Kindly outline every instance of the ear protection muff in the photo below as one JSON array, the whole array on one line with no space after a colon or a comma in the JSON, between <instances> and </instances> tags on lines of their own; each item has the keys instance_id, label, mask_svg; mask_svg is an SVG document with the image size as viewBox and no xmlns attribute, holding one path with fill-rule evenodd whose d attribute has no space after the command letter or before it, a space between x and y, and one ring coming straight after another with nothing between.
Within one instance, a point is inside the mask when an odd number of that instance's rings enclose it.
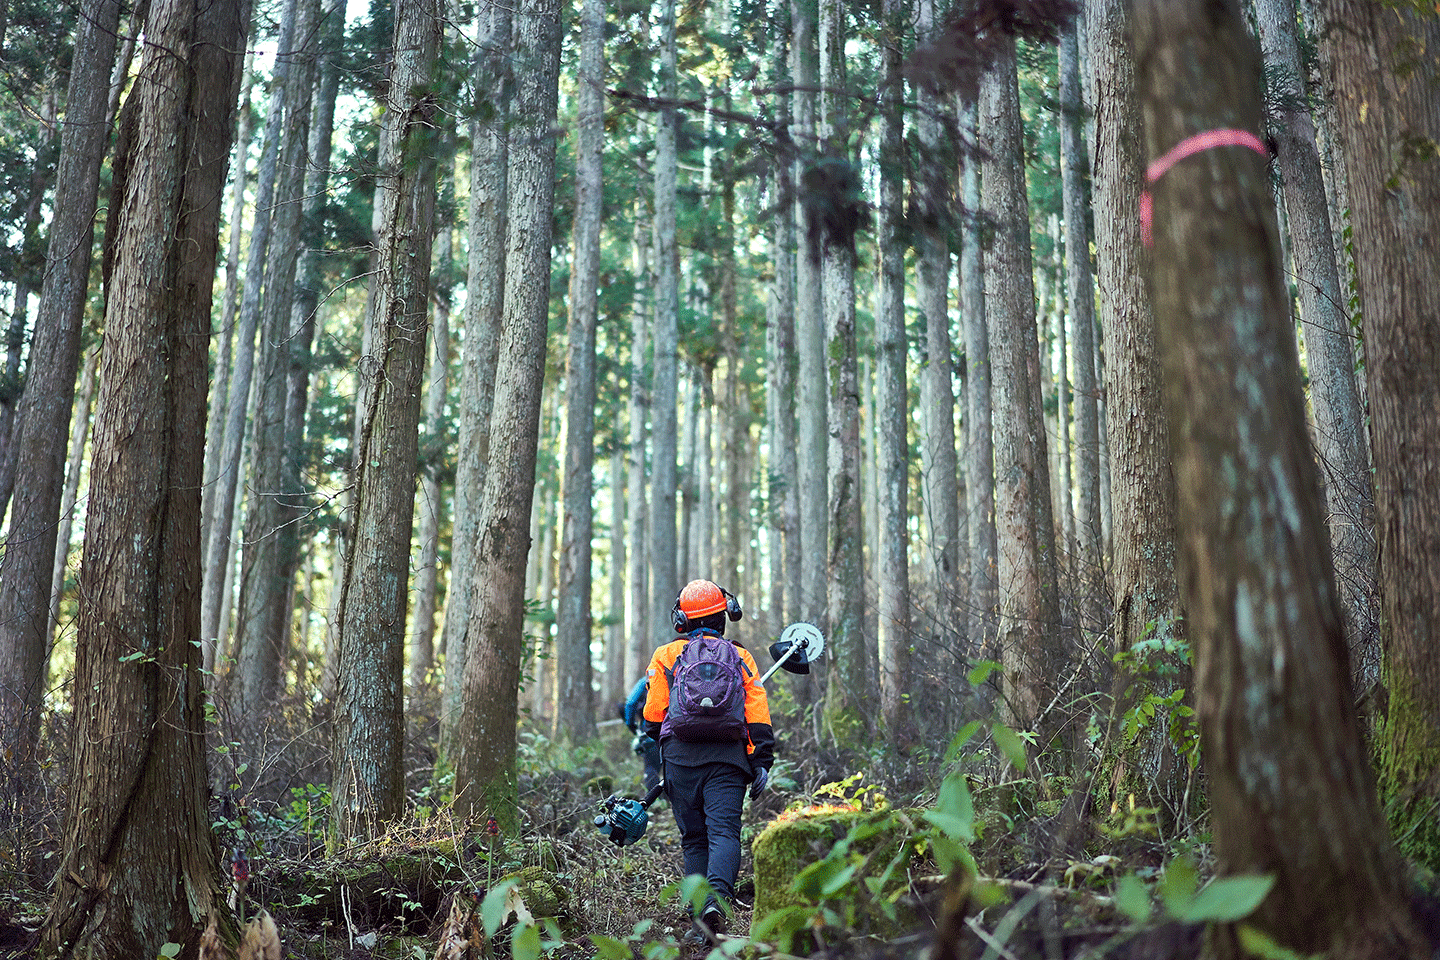
<instances>
[{"instance_id":1,"label":"ear protection muff","mask_svg":"<svg viewBox=\"0 0 1440 960\"><path fill-rule=\"evenodd\" d=\"M723 587L712 581L708 581L718 590L725 600L725 605L724 609L728 620L732 622L738 621L743 618L743 610L737 598ZM681 607L681 598L684 594L684 589L679 593L672 608L672 623L676 633L686 633L691 627L691 621L689 616Z\"/></svg>"},{"instance_id":2,"label":"ear protection muff","mask_svg":"<svg viewBox=\"0 0 1440 960\"><path fill-rule=\"evenodd\" d=\"M726 599L726 614L729 621L734 622L741 620L743 617L743 611L737 598L723 587L719 587L722 594Z\"/></svg>"}]
</instances>

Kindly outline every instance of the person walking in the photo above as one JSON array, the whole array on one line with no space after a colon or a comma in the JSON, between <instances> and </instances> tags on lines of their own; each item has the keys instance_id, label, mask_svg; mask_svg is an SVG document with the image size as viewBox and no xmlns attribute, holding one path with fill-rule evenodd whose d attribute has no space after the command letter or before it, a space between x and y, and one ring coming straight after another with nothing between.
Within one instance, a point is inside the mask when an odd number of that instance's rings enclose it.
<instances>
[{"instance_id":1,"label":"person walking","mask_svg":"<svg viewBox=\"0 0 1440 960\"><path fill-rule=\"evenodd\" d=\"M753 802L767 787L774 754L774 739L766 692L759 683L755 659L740 643L724 638L726 624L744 616L738 599L713 581L700 579L689 582L679 593L672 610L673 629L682 636L657 648L647 670L648 690L642 715L646 732L660 744L665 791L681 833L684 873L705 875L712 891L685 939L688 943L714 942L725 931L741 857L740 830L746 786Z\"/></svg>"},{"instance_id":2,"label":"person walking","mask_svg":"<svg viewBox=\"0 0 1440 960\"><path fill-rule=\"evenodd\" d=\"M626 727L633 734L632 751L642 759L644 789L647 794L662 781L659 743L640 728L643 709L649 686L648 677L642 676L635 684L626 700L621 706L620 713Z\"/></svg>"}]
</instances>

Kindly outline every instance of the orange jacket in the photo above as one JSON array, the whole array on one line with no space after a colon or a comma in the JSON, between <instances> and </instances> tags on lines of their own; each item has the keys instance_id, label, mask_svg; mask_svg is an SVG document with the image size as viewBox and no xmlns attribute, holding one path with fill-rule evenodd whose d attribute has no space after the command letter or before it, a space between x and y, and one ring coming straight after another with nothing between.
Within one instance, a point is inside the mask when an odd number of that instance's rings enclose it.
<instances>
[{"instance_id":1,"label":"orange jacket","mask_svg":"<svg viewBox=\"0 0 1440 960\"><path fill-rule=\"evenodd\" d=\"M754 658L744 646L732 640L745 667L745 718L748 731L747 751L752 766L769 768L773 761L774 739L766 691L758 682L759 672ZM660 727L667 713L670 699L669 673L689 640L703 631L698 630L658 648L652 657L647 673L649 687L642 715L649 735L659 741ZM704 630L716 636L721 634Z\"/></svg>"}]
</instances>

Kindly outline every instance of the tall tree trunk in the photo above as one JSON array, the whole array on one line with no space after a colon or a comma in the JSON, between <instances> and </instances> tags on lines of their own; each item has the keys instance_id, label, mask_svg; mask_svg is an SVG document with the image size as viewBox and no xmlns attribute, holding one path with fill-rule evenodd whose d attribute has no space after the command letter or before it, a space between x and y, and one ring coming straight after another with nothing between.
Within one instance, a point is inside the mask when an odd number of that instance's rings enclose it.
<instances>
[{"instance_id":1,"label":"tall tree trunk","mask_svg":"<svg viewBox=\"0 0 1440 960\"><path fill-rule=\"evenodd\" d=\"M1433 145L1440 140L1440 106L1433 95L1440 75L1433 53L1440 48L1440 22L1429 12L1335 1L1326 7L1328 22L1335 24L1332 56L1352 210L1371 410L1385 667L1390 702L1378 736L1380 784L1403 852L1440 870L1440 827L1435 812L1440 802L1440 668L1435 655L1440 636L1435 610L1440 606L1440 282L1440 163Z\"/></svg>"},{"instance_id":2,"label":"tall tree trunk","mask_svg":"<svg viewBox=\"0 0 1440 960\"><path fill-rule=\"evenodd\" d=\"M874 550L878 595L878 677L885 728L893 742L906 742L911 735L911 634L908 517L908 343L905 320L904 246L899 236L903 214L904 94L901 60L906 12L899 0L888 0L885 11L882 158L880 190L879 284L875 320L876 379L877 479L879 533ZM939 166L939 157L921 156L920 163ZM953 479L954 438L950 446ZM948 264L948 249L943 252L945 268ZM938 298L943 312L944 290ZM933 271L934 259L925 261Z\"/></svg>"},{"instance_id":3,"label":"tall tree trunk","mask_svg":"<svg viewBox=\"0 0 1440 960\"><path fill-rule=\"evenodd\" d=\"M491 438L491 461L486 473L472 590L470 637L473 642L466 660L461 713L455 740L456 806L462 816L493 816L508 836L518 827L517 738L517 694L521 666L524 573L531 499L533 494L546 351L556 147L555 123L561 41L561 6L558 0L527 0L516 7L516 89L513 115L522 121L512 127L508 182L513 200L506 237L506 286Z\"/></svg>"},{"instance_id":4,"label":"tall tree trunk","mask_svg":"<svg viewBox=\"0 0 1440 960\"><path fill-rule=\"evenodd\" d=\"M1153 314L1143 275L1139 220L1141 121L1134 77L1129 4L1115 0L1096 0L1086 7L1095 114L1092 188L1099 287L1106 292L1099 309L1106 354L1107 433L1110 443L1114 543L1111 585L1114 601L1113 640L1116 653L1128 653L1147 636L1170 650L1183 637L1175 565L1175 494L1168 427L1161 401L1161 380ZM1167 714L1159 712L1131 743L1120 740L1125 715L1149 694L1167 697L1178 687L1189 686L1181 657L1164 651L1156 658L1121 657L1112 686L1113 704L1102 779L1096 782L1095 796L1103 803L1123 803L1132 792L1139 801L1180 817L1188 769L1178 761L1169 736ZM1076 368L1094 363L1076 354Z\"/></svg>"},{"instance_id":5,"label":"tall tree trunk","mask_svg":"<svg viewBox=\"0 0 1440 960\"><path fill-rule=\"evenodd\" d=\"M1272 110L1267 125L1275 142L1297 281L1317 451L1321 460L1332 547L1356 689L1363 692L1379 682L1379 626L1375 602L1374 498L1356 378L1350 326L1340 285L1325 189L1297 37L1295 0L1255 0L1255 11L1270 86L1266 99Z\"/></svg>"},{"instance_id":6,"label":"tall tree trunk","mask_svg":"<svg viewBox=\"0 0 1440 960\"><path fill-rule=\"evenodd\" d=\"M995 518L991 366L984 294L982 227L980 220L980 183L981 159L977 152L966 151L961 169L963 218L959 268L966 365L965 375L968 434L965 461L969 541L970 613L967 624L968 650L970 657L987 656L985 639L994 637L997 607L996 530ZM977 136L977 104L971 103L959 112L964 141L975 144Z\"/></svg>"},{"instance_id":7,"label":"tall tree trunk","mask_svg":"<svg viewBox=\"0 0 1440 960\"><path fill-rule=\"evenodd\" d=\"M577 190L571 279L566 376L567 423L564 488L564 521L557 620L557 676L560 705L557 717L561 739L575 744L595 737L595 710L591 693L591 576L596 385L595 365L602 205L602 168L605 64L604 47L605 12L603 0L584 0L581 15L581 55L578 80Z\"/></svg>"},{"instance_id":8,"label":"tall tree trunk","mask_svg":"<svg viewBox=\"0 0 1440 960\"><path fill-rule=\"evenodd\" d=\"M271 226L275 249L267 259L261 333L262 376L259 384L256 419L252 427L252 459L255 496L248 511L241 560L241 586L235 630L235 683L231 685L232 698L243 721L255 721L271 710L283 689L285 665L289 658L291 585L282 580L281 540L289 534L284 464L291 322L300 238L304 177L291 175L279 180ZM289 0L284 15L294 21L286 33L300 46L282 48L277 60L276 82L285 84L282 152L279 159L280 170L303 171L308 165L308 133L315 61L314 27L319 11L318 0Z\"/></svg>"},{"instance_id":9,"label":"tall tree trunk","mask_svg":"<svg viewBox=\"0 0 1440 960\"><path fill-rule=\"evenodd\" d=\"M801 203L797 210L801 246L796 263L795 328L798 363L798 480L800 492L801 592L797 600L799 616L823 627L826 615L827 498L827 455L825 333L821 308L820 249L812 204ZM792 58L795 139L801 144L797 184L802 198L807 197L816 156L816 88L818 77L815 7L811 0L791 0Z\"/></svg>"},{"instance_id":10,"label":"tall tree trunk","mask_svg":"<svg viewBox=\"0 0 1440 960\"><path fill-rule=\"evenodd\" d=\"M769 431L770 465L767 488L771 538L769 554L771 566L769 609L780 625L798 618L797 602L800 594L799 500L796 447L795 264L794 164L791 156L779 154L771 171L771 196L778 213L773 219L769 253L774 272L772 286L766 301L766 420ZM773 58L768 66L772 89L778 91L770 107L780 128L788 130L792 117L790 97L790 11L788 3L777 7L773 22Z\"/></svg>"},{"instance_id":11,"label":"tall tree trunk","mask_svg":"<svg viewBox=\"0 0 1440 960\"><path fill-rule=\"evenodd\" d=\"M463 708L461 699L471 619L470 612L479 530L479 512L488 461L505 283L505 226L508 215L508 121L513 78L511 72L512 5L489 2L480 6L473 70L470 177L467 219L469 234L464 356L457 447L467 453L458 458L453 510L451 571L442 641L446 661L441 704L441 756L452 763L453 734Z\"/></svg>"},{"instance_id":12,"label":"tall tree trunk","mask_svg":"<svg viewBox=\"0 0 1440 960\"><path fill-rule=\"evenodd\" d=\"M613 444L608 465L611 506L609 537L610 553L608 572L608 611L605 632L605 673L602 683L601 704L607 706L624 701L637 674L627 672L626 656L628 651L628 623L625 614L626 582L625 575L628 569L626 538L627 508L624 449L617 443Z\"/></svg>"},{"instance_id":13,"label":"tall tree trunk","mask_svg":"<svg viewBox=\"0 0 1440 960\"><path fill-rule=\"evenodd\" d=\"M205 548L202 593L201 638L219 638L228 607L227 590L231 577L232 533L235 524L255 360L256 335L261 323L261 295L272 234L278 161L289 90L284 80L285 68L277 63L267 114L261 163L257 174L254 212L225 410L226 416L222 431L213 440L217 445L216 476L212 514L206 517L210 525L203 532ZM293 0L286 0L291 15L282 17L278 49L290 51L294 43Z\"/></svg>"},{"instance_id":14,"label":"tall tree trunk","mask_svg":"<svg viewBox=\"0 0 1440 960\"><path fill-rule=\"evenodd\" d=\"M648 366L650 316L643 298L637 293L631 308L631 348L629 381L627 475L627 511L630 531L627 564L629 634L626 657L626 678L637 678L646 670L649 656L655 645L651 632L658 634L664 623L651 625L649 565L649 499L646 494L647 458L646 431L650 401ZM644 281L639 286L653 290L648 229L637 215L632 241L634 272Z\"/></svg>"},{"instance_id":15,"label":"tall tree trunk","mask_svg":"<svg viewBox=\"0 0 1440 960\"><path fill-rule=\"evenodd\" d=\"M1255 133L1261 128L1259 57L1236 4L1144 0L1135 10L1137 85L1143 107L1147 156L1158 159L1199 132L1231 129L1249 134L1254 152L1241 142L1212 146L1164 168L1152 160L1154 258L1151 285L1163 369L1164 399L1174 439L1182 572L1188 625L1195 644L1197 695L1220 873L1272 873L1276 884L1247 922L1288 950L1337 958L1421 957L1429 954L1411 920L1398 859L1387 834L1353 705L1341 615L1323 524L1319 480L1307 434L1295 342L1279 257L1278 237L1263 149ZM1232 926L1215 926L1208 947L1218 957L1247 957Z\"/></svg>"},{"instance_id":16,"label":"tall tree trunk","mask_svg":"<svg viewBox=\"0 0 1440 960\"><path fill-rule=\"evenodd\" d=\"M981 82L979 109L980 144L988 156L983 165L982 207L996 226L987 261L985 296L992 379L1001 656L1005 668L1005 722L1022 729L1032 729L1055 698L1064 661L1054 604L1054 531L1048 520L1050 495L1043 430L1035 428L1040 416L1037 388L1038 351L1014 41L1003 42L1000 52ZM1049 731L1041 731L1041 743L1048 745Z\"/></svg>"},{"instance_id":17,"label":"tall tree trunk","mask_svg":"<svg viewBox=\"0 0 1440 960\"><path fill-rule=\"evenodd\" d=\"M837 742L854 746L874 729L873 698L876 670L869 661L864 638L864 588L859 455L860 426L855 321L855 233L860 221L860 182L850 154L844 51L847 23L842 0L821 0L819 20L821 106L818 132L823 151L821 162L809 172L809 194L813 199L821 268L821 305L825 328L825 383L827 388L828 464L827 636L833 656L825 709L826 722Z\"/></svg>"},{"instance_id":18,"label":"tall tree trunk","mask_svg":"<svg viewBox=\"0 0 1440 960\"><path fill-rule=\"evenodd\" d=\"M414 576L415 608L409 643L408 684L412 697L422 697L430 684L429 677L435 665L435 635L439 598L441 530L446 512L443 475L446 471L447 428L445 410L448 393L448 374L451 349L450 338L451 294L449 283L453 253L453 233L448 212L442 212L435 244L435 282L437 286L432 295L432 348L426 385L423 434L421 453L422 472L418 502L420 517L417 533L418 549ZM448 161L453 157L454 139L447 128L444 154ZM454 195L447 187L442 204L447 203L453 209Z\"/></svg>"},{"instance_id":19,"label":"tall tree trunk","mask_svg":"<svg viewBox=\"0 0 1440 960\"><path fill-rule=\"evenodd\" d=\"M40 235L42 204L51 186L52 168L46 163L36 163L30 166L27 198L19 229L18 260L6 341L6 358L3 377L0 381L0 515L9 504L16 478L16 414L22 400L27 378L21 374L22 355L26 347L29 303L40 272ZM47 84L39 104L37 153L43 155L52 150L58 131L58 91L54 84Z\"/></svg>"},{"instance_id":20,"label":"tall tree trunk","mask_svg":"<svg viewBox=\"0 0 1440 960\"><path fill-rule=\"evenodd\" d=\"M32 785L51 634L50 621L56 529L65 482L66 454L92 256L100 170L109 140L107 116L110 71L113 65L120 10L118 0L101 0L91 15L80 19L70 77L45 272L40 295L26 389L20 398L13 453L18 466L4 554L0 559L0 608L8 612L0 621L0 740L0 766L16 795L2 802L20 804Z\"/></svg>"},{"instance_id":21,"label":"tall tree trunk","mask_svg":"<svg viewBox=\"0 0 1440 960\"><path fill-rule=\"evenodd\" d=\"M287 345L288 370L281 504L286 520L280 540L279 577L290 596L281 603L288 616L294 611L302 560L314 561L315 546L302 550L302 529L311 515L308 487L304 480L307 465L305 451L306 422L310 404L313 345L320 333L320 254L323 248L325 231L322 220L328 188L335 112L340 76L338 60L344 38L344 0L326 0L319 14L317 43L318 79L312 93L308 156L303 199L301 203L302 232L297 244L301 247L295 270L295 288ZM309 659L308 625L312 603L307 576L288 652L295 658L297 679L306 675Z\"/></svg>"},{"instance_id":22,"label":"tall tree trunk","mask_svg":"<svg viewBox=\"0 0 1440 960\"><path fill-rule=\"evenodd\" d=\"M1084 191L1088 160L1082 132L1084 107L1080 88L1078 22L1062 34L1059 51L1061 166L1065 232L1064 261L1069 314L1075 339L1074 348L1075 389L1074 398L1076 480L1079 494L1075 516L1077 585L1082 598L1099 597L1103 592L1103 544L1099 514L1099 452L1098 400L1094 362L1095 317L1093 284L1090 266L1090 235ZM1088 599L1081 613L1092 613L1096 607ZM1062 486L1068 503L1069 484ZM1061 378L1063 384L1065 371L1062 365Z\"/></svg>"},{"instance_id":23,"label":"tall tree trunk","mask_svg":"<svg viewBox=\"0 0 1440 960\"><path fill-rule=\"evenodd\" d=\"M335 839L376 836L403 812L403 665L409 565L430 284L430 270L437 185L435 116L439 106L435 72L441 40L440 0L401 0L396 9L392 70L380 144L380 214L370 325L374 355L365 358L363 369L371 379L355 462L352 533L340 582L338 661L332 782Z\"/></svg>"},{"instance_id":24,"label":"tall tree trunk","mask_svg":"<svg viewBox=\"0 0 1440 960\"><path fill-rule=\"evenodd\" d=\"M651 411L652 460L649 528L650 536L649 557L651 590L649 620L655 626L669 623L672 590L678 591L676 516L677 460L677 387L678 365L679 259L676 235L678 97L676 21L677 0L661 0L659 93L661 104L656 131L655 192L656 284L655 288Z\"/></svg>"},{"instance_id":25,"label":"tall tree trunk","mask_svg":"<svg viewBox=\"0 0 1440 960\"><path fill-rule=\"evenodd\" d=\"M87 349L74 402L74 413L72 417L63 491L61 496L51 583L49 622L45 636L47 647L53 646L59 625L60 609L70 565L71 544L82 472L98 378L101 344L98 340Z\"/></svg>"},{"instance_id":26,"label":"tall tree trunk","mask_svg":"<svg viewBox=\"0 0 1440 960\"><path fill-rule=\"evenodd\" d=\"M947 648L961 649L960 633L965 627L965 597L969 586L963 578L958 461L956 449L953 347L947 298L951 262L947 236L951 223L950 161L938 98L923 89L916 93L920 108L915 122L919 147L915 184L919 195L911 202L919 218L916 228L916 291L924 321L925 359L920 376L923 440L922 448L924 513L930 536L929 548L931 575L936 592L935 623L929 630L943 637ZM916 5L916 20L921 42L929 41L937 28L934 0L920 0Z\"/></svg>"},{"instance_id":27,"label":"tall tree trunk","mask_svg":"<svg viewBox=\"0 0 1440 960\"><path fill-rule=\"evenodd\" d=\"M116 169L120 188L113 265L108 282L103 384L96 415L94 470L82 580L76 666L77 700L72 725L72 779L58 882L40 938L45 955L154 957L168 940L193 952L208 917L224 911L208 805L204 699L199 632L200 512L208 335L221 206L249 8L248 2L215 2L202 14L187 0L153 0L145 33L149 41L127 108L132 131Z\"/></svg>"},{"instance_id":28,"label":"tall tree trunk","mask_svg":"<svg viewBox=\"0 0 1440 960\"><path fill-rule=\"evenodd\" d=\"M248 156L253 124L251 103L253 53L247 53L242 74L242 90L231 180L228 226L229 237L225 257L225 284L221 295L222 305L210 387L202 499L202 550L214 526L225 428L228 417L229 390L234 366L234 349L237 338L236 321L240 299L240 263L245 234L243 223L249 180ZM201 637L208 678L213 682L217 653L221 645L218 636L212 634Z\"/></svg>"}]
</instances>

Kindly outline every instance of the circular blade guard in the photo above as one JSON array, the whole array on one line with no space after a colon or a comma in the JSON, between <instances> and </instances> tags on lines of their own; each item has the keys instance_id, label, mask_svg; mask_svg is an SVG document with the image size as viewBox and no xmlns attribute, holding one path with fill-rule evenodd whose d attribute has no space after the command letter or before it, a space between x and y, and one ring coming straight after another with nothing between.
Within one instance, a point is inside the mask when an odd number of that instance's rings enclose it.
<instances>
[{"instance_id":1,"label":"circular blade guard","mask_svg":"<svg viewBox=\"0 0 1440 960\"><path fill-rule=\"evenodd\" d=\"M785 628L777 642L771 646L770 653L776 664L789 672L800 674L810 673L809 665L822 656L825 643L823 635L815 625L807 622L796 622Z\"/></svg>"}]
</instances>

